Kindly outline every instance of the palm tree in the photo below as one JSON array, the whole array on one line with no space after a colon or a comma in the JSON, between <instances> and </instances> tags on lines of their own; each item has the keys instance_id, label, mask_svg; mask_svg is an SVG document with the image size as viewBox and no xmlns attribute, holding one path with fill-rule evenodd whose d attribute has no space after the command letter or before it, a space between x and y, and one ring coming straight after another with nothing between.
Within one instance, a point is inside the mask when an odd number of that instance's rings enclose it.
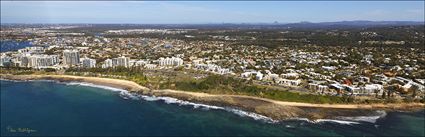
<instances>
[{"instance_id":1,"label":"palm tree","mask_svg":"<svg viewBox=\"0 0 425 137\"><path fill-rule=\"evenodd\" d=\"M378 98L378 95L379 91L380 90L376 89L374 91L375 94L375 98Z\"/></svg>"},{"instance_id":2,"label":"palm tree","mask_svg":"<svg viewBox=\"0 0 425 137\"><path fill-rule=\"evenodd\" d=\"M393 97L393 93L396 92L397 87L395 86L397 85L391 85L387 87L387 91L386 94L388 98ZM383 98L385 96L383 93Z\"/></svg>"},{"instance_id":3,"label":"palm tree","mask_svg":"<svg viewBox=\"0 0 425 137\"><path fill-rule=\"evenodd\" d=\"M419 91L419 86L415 85L412 85L410 89L408 90L412 92L412 98L415 98L417 95L418 89Z\"/></svg>"}]
</instances>

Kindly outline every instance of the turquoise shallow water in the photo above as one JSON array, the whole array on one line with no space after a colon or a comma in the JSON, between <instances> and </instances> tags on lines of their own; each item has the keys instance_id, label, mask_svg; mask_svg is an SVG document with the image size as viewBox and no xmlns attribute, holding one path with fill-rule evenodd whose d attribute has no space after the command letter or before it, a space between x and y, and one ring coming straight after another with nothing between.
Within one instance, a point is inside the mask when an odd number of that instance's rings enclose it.
<instances>
[{"instance_id":1,"label":"turquoise shallow water","mask_svg":"<svg viewBox=\"0 0 425 137\"><path fill-rule=\"evenodd\" d=\"M74 85L67 85L63 83L40 81L20 82L5 81L1 80L1 136L18 136L27 135L40 136L53 135L67 136L114 135L118 136L129 135L147 136L158 135L181 135L188 136L192 135L199 136L205 135L242 136L336 136L424 136L424 111L410 113L400 112L389 112L385 117L378 119L376 123L362 122L358 124L344 124L329 122L312 123L307 121L297 120L282 121L277 123L269 123L262 120L255 120L250 117L242 116L223 110L207 109L175 104L168 104L163 101L154 101L123 99L118 92L99 88Z\"/></svg>"}]
</instances>

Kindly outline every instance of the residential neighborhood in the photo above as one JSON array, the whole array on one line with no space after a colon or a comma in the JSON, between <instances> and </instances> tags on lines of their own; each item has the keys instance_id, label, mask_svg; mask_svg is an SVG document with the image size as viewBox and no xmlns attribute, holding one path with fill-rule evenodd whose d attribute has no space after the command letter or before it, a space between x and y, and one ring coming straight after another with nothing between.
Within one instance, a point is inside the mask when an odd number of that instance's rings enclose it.
<instances>
[{"instance_id":1,"label":"residential neighborhood","mask_svg":"<svg viewBox=\"0 0 425 137\"><path fill-rule=\"evenodd\" d=\"M20 67L40 70L50 68L58 71L70 68L103 68L103 69L120 67L131 68L137 68L143 70L159 70L172 71L178 67L180 71L191 70L197 72L228 76L252 81L258 84L298 89L302 92L309 92L315 94L337 96L364 96L376 98L400 98L411 97L420 99L424 97L425 89L424 83L425 75L424 57L425 53L422 48L413 48L397 49L391 48L385 49L374 47L340 47L336 46L326 47L308 44L304 46L271 48L253 45L234 45L232 38L221 40L195 40L148 38L127 38L128 35L165 33L175 35L199 31L195 29L144 29L122 30L106 30L103 35L89 36L82 34L77 36L66 33L62 33L56 28L47 28L11 28L2 30L2 34L8 33L13 34L17 33L30 32L38 36L27 40L32 42L32 46L14 51L2 52L0 66L5 67ZM360 32L360 36L373 37L380 34L375 32ZM418 37L424 37L423 33L418 33ZM61 37L54 35L50 33L61 34Z\"/></svg>"}]
</instances>

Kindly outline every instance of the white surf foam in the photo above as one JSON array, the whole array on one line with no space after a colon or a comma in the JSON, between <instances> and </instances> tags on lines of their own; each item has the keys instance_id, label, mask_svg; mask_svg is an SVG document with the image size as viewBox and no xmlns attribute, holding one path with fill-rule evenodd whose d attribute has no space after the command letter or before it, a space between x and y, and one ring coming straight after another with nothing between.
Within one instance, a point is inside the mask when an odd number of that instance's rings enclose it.
<instances>
[{"instance_id":1,"label":"white surf foam","mask_svg":"<svg viewBox=\"0 0 425 137\"><path fill-rule=\"evenodd\" d=\"M229 108L225 108L225 110L236 114L243 117L245 116L250 117L256 120L263 120L267 122L274 123L280 122L279 121L271 119L271 118L255 113L251 112L249 112L237 109Z\"/></svg>"},{"instance_id":2,"label":"white surf foam","mask_svg":"<svg viewBox=\"0 0 425 137\"><path fill-rule=\"evenodd\" d=\"M142 98L147 101L154 101L161 100L168 104L177 104L181 106L183 105L186 106L192 106L196 109L199 108L207 110L211 109L218 110L224 110L238 115L244 117L249 117L254 119L255 120L260 120L272 123L274 123L279 122L270 118L256 113L244 111L243 110L227 107L222 107L210 105L203 104L199 103L195 103L187 101L181 100L175 98L169 97L164 97L146 96L142 95Z\"/></svg>"},{"instance_id":3,"label":"white surf foam","mask_svg":"<svg viewBox=\"0 0 425 137\"><path fill-rule=\"evenodd\" d=\"M386 116L387 114L386 112L382 110L379 110L375 112L379 115L371 116L365 116L349 117L338 117L338 119L347 120L354 121L363 122L376 123L376 121L380 118L382 118Z\"/></svg>"},{"instance_id":4,"label":"white surf foam","mask_svg":"<svg viewBox=\"0 0 425 137\"><path fill-rule=\"evenodd\" d=\"M318 119L314 121L319 123L326 122L331 122L335 123L348 125L355 124L360 124L360 123L352 121L339 120L333 119Z\"/></svg>"},{"instance_id":5,"label":"white surf foam","mask_svg":"<svg viewBox=\"0 0 425 137\"><path fill-rule=\"evenodd\" d=\"M119 92L119 95L125 99L129 99L138 100L142 99L146 101L163 101L168 104L176 104L180 106L184 105L185 106L192 106L196 109L198 108L206 110L213 109L218 110L222 110L233 113L242 117L249 117L255 120L259 120L264 121L270 123L275 123L280 122L270 118L256 113L244 111L243 110L227 107L222 107L197 103L181 100L175 98L169 97L163 97L149 96L132 93L128 91L123 89L89 83L81 82L64 82L67 85L87 86L90 87L99 88L112 91ZM310 120L306 118L292 118L288 120L295 120L306 121L312 123L317 123L330 122L349 125L352 124L361 124L358 122L366 122L375 123L377 119L387 116L385 111L376 111L380 115L374 116L369 116L347 117L338 117L335 119L324 119ZM0 79L1 80L18 82L33 81L39 81L54 82L63 83L63 82L59 82L54 80L32 80L18 81L14 80Z\"/></svg>"},{"instance_id":6,"label":"white surf foam","mask_svg":"<svg viewBox=\"0 0 425 137\"><path fill-rule=\"evenodd\" d=\"M58 82L55 80L23 80L26 82Z\"/></svg>"},{"instance_id":7,"label":"white surf foam","mask_svg":"<svg viewBox=\"0 0 425 137\"><path fill-rule=\"evenodd\" d=\"M211 109L228 111L243 117L249 117L254 119L255 120L259 120L264 121L270 123L274 123L279 122L279 121L271 119L271 118L258 114L237 109L228 107L222 107L197 103L181 100L175 98L169 97L162 97L150 96L142 95L134 93L130 93L129 91L122 89L107 86L91 84L92 83L76 82L69 82L65 84L68 85L72 85L87 86L91 87L100 88L112 91L118 91L120 96L124 98L125 99L130 99L137 100L142 99L146 101L163 101L168 104L176 104L180 106L193 106L194 109L201 108L199 109L207 110Z\"/></svg>"},{"instance_id":8,"label":"white surf foam","mask_svg":"<svg viewBox=\"0 0 425 137\"><path fill-rule=\"evenodd\" d=\"M160 100L160 99L154 96L147 96L141 95L140 97L145 100L148 101L156 101Z\"/></svg>"},{"instance_id":9,"label":"white surf foam","mask_svg":"<svg viewBox=\"0 0 425 137\"><path fill-rule=\"evenodd\" d=\"M43 82L57 82L54 80L16 80L6 79L0 78L1 81L18 82L34 82L38 81Z\"/></svg>"},{"instance_id":10,"label":"white surf foam","mask_svg":"<svg viewBox=\"0 0 425 137\"><path fill-rule=\"evenodd\" d=\"M0 78L0 81L4 81L13 82L25 82L23 81L17 80L13 80Z\"/></svg>"},{"instance_id":11,"label":"white surf foam","mask_svg":"<svg viewBox=\"0 0 425 137\"><path fill-rule=\"evenodd\" d=\"M91 83L79 82L67 82L64 84L69 85L71 85L84 86L98 88L109 90L114 91L127 92L126 90L118 88L110 87L109 86L97 85Z\"/></svg>"},{"instance_id":12,"label":"white surf foam","mask_svg":"<svg viewBox=\"0 0 425 137\"><path fill-rule=\"evenodd\" d=\"M307 118L292 118L288 120L294 120L305 121L311 123L317 124L329 122L341 124L348 125L356 124L360 124L360 123L353 121L344 120L330 119L323 119L311 120Z\"/></svg>"}]
</instances>

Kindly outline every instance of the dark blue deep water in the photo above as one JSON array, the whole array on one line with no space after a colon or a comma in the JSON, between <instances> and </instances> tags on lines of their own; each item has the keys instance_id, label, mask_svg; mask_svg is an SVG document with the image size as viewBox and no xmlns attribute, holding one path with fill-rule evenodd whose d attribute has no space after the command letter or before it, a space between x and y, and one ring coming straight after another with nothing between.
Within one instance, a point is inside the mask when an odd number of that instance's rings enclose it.
<instances>
[{"instance_id":1,"label":"dark blue deep water","mask_svg":"<svg viewBox=\"0 0 425 137\"><path fill-rule=\"evenodd\" d=\"M27 47L34 46L30 43L32 42L27 41L23 41L7 40L3 40L5 41L0 40L0 52L14 51L20 49Z\"/></svg>"},{"instance_id":2,"label":"dark blue deep water","mask_svg":"<svg viewBox=\"0 0 425 137\"><path fill-rule=\"evenodd\" d=\"M424 111L411 113L397 112L389 112L385 117L378 119L376 123L362 122L358 124L342 124L330 122L313 123L299 120L284 121L277 123L269 123L222 110L195 108L191 106L183 106L175 104L168 104L163 101L154 101L123 99L118 92L99 88L74 85L67 85L62 83L41 81L19 82L5 81L1 80L1 136L21 136L25 135L42 136L54 135L59 136L74 136L109 135L113 136L136 135L141 136L164 135L182 135L186 136L193 135L201 136L209 135L214 136L221 135L234 136L238 135L253 136L286 136L290 135L305 136L418 136L424 136Z\"/></svg>"}]
</instances>

